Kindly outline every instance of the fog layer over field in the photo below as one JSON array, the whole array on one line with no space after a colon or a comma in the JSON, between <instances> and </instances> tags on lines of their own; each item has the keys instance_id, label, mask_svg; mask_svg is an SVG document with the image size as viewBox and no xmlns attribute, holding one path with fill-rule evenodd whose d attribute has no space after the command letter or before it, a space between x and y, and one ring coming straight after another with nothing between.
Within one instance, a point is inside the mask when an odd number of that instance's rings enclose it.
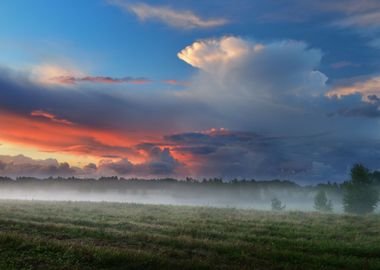
<instances>
[{"instance_id":1,"label":"fog layer over field","mask_svg":"<svg viewBox=\"0 0 380 270\"><path fill-rule=\"evenodd\" d=\"M314 196L321 187L302 187L287 181L238 182L232 183L210 182L203 183L167 180L84 180L34 180L0 181L0 199L35 200L64 201L94 201L121 202L151 204L165 204L199 206L250 208L266 210L271 209L271 199L276 198L286 204L286 210L300 210L309 211L314 209ZM342 212L341 194L337 186L331 185L322 186L327 192L328 199L333 203L334 212Z\"/></svg>"}]
</instances>

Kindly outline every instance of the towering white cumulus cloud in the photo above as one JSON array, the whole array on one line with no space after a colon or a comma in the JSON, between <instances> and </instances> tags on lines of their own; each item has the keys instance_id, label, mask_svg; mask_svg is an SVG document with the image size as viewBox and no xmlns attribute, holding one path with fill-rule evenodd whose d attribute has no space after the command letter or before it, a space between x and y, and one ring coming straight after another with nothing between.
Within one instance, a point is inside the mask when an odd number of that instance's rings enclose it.
<instances>
[{"instance_id":1,"label":"towering white cumulus cloud","mask_svg":"<svg viewBox=\"0 0 380 270\"><path fill-rule=\"evenodd\" d=\"M220 67L220 65L229 65L232 61L240 59L265 47L260 44L251 44L241 39L233 37L225 37L220 39L212 39L194 42L192 45L188 46L180 52L178 53L178 57L182 60L195 67L209 71L213 71L216 67Z\"/></svg>"},{"instance_id":2,"label":"towering white cumulus cloud","mask_svg":"<svg viewBox=\"0 0 380 270\"><path fill-rule=\"evenodd\" d=\"M303 42L289 41L274 42L265 44L236 37L223 37L219 39L202 40L195 42L178 53L178 57L187 63L199 69L199 71L193 79L190 89L182 95L208 104L217 110L226 119L237 117L241 119L234 123L244 123L243 126L247 127L247 114L252 124L256 121L258 115L268 114L266 119L270 121L275 117L280 118L285 114L293 112L305 106L305 102L299 100L321 96L326 90L326 76L317 70L322 54L319 50L311 49Z\"/></svg>"}]
</instances>

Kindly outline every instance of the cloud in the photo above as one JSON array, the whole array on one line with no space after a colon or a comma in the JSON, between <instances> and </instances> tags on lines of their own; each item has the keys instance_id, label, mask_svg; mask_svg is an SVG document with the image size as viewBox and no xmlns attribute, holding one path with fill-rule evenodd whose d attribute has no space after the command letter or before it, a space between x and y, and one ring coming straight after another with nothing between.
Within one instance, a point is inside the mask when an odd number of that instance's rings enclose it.
<instances>
[{"instance_id":1,"label":"cloud","mask_svg":"<svg viewBox=\"0 0 380 270\"><path fill-rule=\"evenodd\" d=\"M347 117L359 117L376 118L380 117L380 76L374 76L372 77L360 78L356 80L349 82L342 86L336 86L325 94L330 98L335 98L339 100L344 104L344 101L349 99L351 97L359 97L362 102L349 103L335 112L329 115L339 115Z\"/></svg>"},{"instance_id":2,"label":"cloud","mask_svg":"<svg viewBox=\"0 0 380 270\"><path fill-rule=\"evenodd\" d=\"M22 176L42 177L55 176L67 176L80 175L85 174L83 170L79 168L70 166L68 163L58 163L56 159L36 160L32 159L28 157L22 155L14 156L8 156L0 155L0 175L13 177Z\"/></svg>"},{"instance_id":3,"label":"cloud","mask_svg":"<svg viewBox=\"0 0 380 270\"><path fill-rule=\"evenodd\" d=\"M330 24L330 26L342 29L350 29L369 39L368 45L378 49L377 40L379 39L380 29L380 2L376 0L363 0L333 1L326 1L316 1L311 4L311 8L315 7L315 11L320 12L326 12L332 14L332 18Z\"/></svg>"},{"instance_id":4,"label":"cloud","mask_svg":"<svg viewBox=\"0 0 380 270\"><path fill-rule=\"evenodd\" d=\"M380 117L380 103L376 101L376 104L362 104L361 106L352 108L346 108L338 110L335 114L347 117L361 117L376 118Z\"/></svg>"},{"instance_id":5,"label":"cloud","mask_svg":"<svg viewBox=\"0 0 380 270\"><path fill-rule=\"evenodd\" d=\"M87 73L71 66L64 65L46 64L41 65L37 65L29 69L29 77L34 81L46 85L62 85L73 86L77 84L85 83L102 84L106 85L129 84L140 85L152 83L161 83L178 86L186 87L190 85L190 82L173 79L157 81L144 77L133 77L129 76L123 77L99 76L88 75Z\"/></svg>"},{"instance_id":6,"label":"cloud","mask_svg":"<svg viewBox=\"0 0 380 270\"><path fill-rule=\"evenodd\" d=\"M283 3L279 3L278 1L271 1L269 0L266 7L264 7L259 17L263 22L276 22L283 21L300 23L308 20L321 14L333 14L336 21L338 16L350 16L356 14L371 12L380 8L379 2L376 0L347 0L343 1L337 0L323 0L313 1L293 0L289 0Z\"/></svg>"},{"instance_id":7,"label":"cloud","mask_svg":"<svg viewBox=\"0 0 380 270\"><path fill-rule=\"evenodd\" d=\"M61 84L68 84L70 85L82 82L100 83L107 84L127 83L134 84L146 84L151 82L149 79L141 77L141 78L126 77L120 78L116 78L105 76L86 76L82 77L68 76L59 76L55 77L51 77L49 81Z\"/></svg>"},{"instance_id":8,"label":"cloud","mask_svg":"<svg viewBox=\"0 0 380 270\"><path fill-rule=\"evenodd\" d=\"M49 84L63 83L66 84L70 83L70 80L64 80L64 78L70 78L76 76L84 76L85 73L76 67L73 66L49 64L39 64L30 68L29 75L31 79L37 82L48 85ZM61 78L61 80L56 80L53 78Z\"/></svg>"},{"instance_id":9,"label":"cloud","mask_svg":"<svg viewBox=\"0 0 380 270\"><path fill-rule=\"evenodd\" d=\"M241 58L245 56L249 53L252 48L253 52L258 51L265 47L261 44L254 44L254 46L250 46L250 44L243 40L239 38L233 37L225 37L220 39L211 39L194 42L192 45L188 46L176 55L180 58L180 59L193 66L202 69L210 71L218 65L220 64L229 63L235 59Z\"/></svg>"},{"instance_id":10,"label":"cloud","mask_svg":"<svg viewBox=\"0 0 380 270\"><path fill-rule=\"evenodd\" d=\"M379 1L373 0L350 0L345 2L339 1L323 1L319 3L315 3L319 10L324 11L340 14L341 18L336 19L331 25L342 28L352 28L361 29L367 31L376 31L380 29L380 5Z\"/></svg>"},{"instance_id":11,"label":"cloud","mask_svg":"<svg viewBox=\"0 0 380 270\"><path fill-rule=\"evenodd\" d=\"M365 118L373 118L378 117L378 105L371 96L379 96L380 80L377 76L346 86L338 86L331 88L326 84L328 78L317 69L322 57L322 51L310 48L304 42L288 41L265 43L250 41L235 37L224 37L219 39L211 39L198 41L187 47L178 53L178 57L187 63L199 69L191 84L190 91L181 94L205 103L216 109L223 119L235 119L235 125L230 123L227 127L237 130L248 129L252 130L256 129L285 134L284 125L295 133L303 132L303 127L307 126L315 132L328 129L328 122L335 126L343 126L348 124L339 122L339 118L326 118L330 116L337 116ZM342 98L340 97L358 94L363 98ZM340 67L349 63L338 63ZM309 125L309 121L313 121L313 125ZM331 99L334 95L338 99Z\"/></svg>"},{"instance_id":12,"label":"cloud","mask_svg":"<svg viewBox=\"0 0 380 270\"><path fill-rule=\"evenodd\" d=\"M359 14L351 15L333 22L333 24L332 25L343 28L350 28L363 29L366 31L378 31L380 28L380 8L379 10L371 11Z\"/></svg>"},{"instance_id":13,"label":"cloud","mask_svg":"<svg viewBox=\"0 0 380 270\"><path fill-rule=\"evenodd\" d=\"M360 65L361 64L356 64L349 61L340 61L338 62L332 63L330 66L335 69L340 69L348 67L359 67Z\"/></svg>"},{"instance_id":14,"label":"cloud","mask_svg":"<svg viewBox=\"0 0 380 270\"><path fill-rule=\"evenodd\" d=\"M178 53L178 57L187 63L202 70L209 77L213 77L220 82L220 86L214 90L219 92L226 88L231 88L226 91L232 93L230 89L234 89L233 95L243 87L233 88L228 84L233 83L249 84L250 88L250 94L256 94L267 91L276 91L269 94L278 95L286 92L294 94L305 94L318 95L324 88L327 77L316 69L320 62L322 54L319 50L311 49L304 43L291 40L264 44L235 37L224 37L219 39L211 39L198 41L187 47ZM226 83L225 88L221 82Z\"/></svg>"},{"instance_id":15,"label":"cloud","mask_svg":"<svg viewBox=\"0 0 380 270\"><path fill-rule=\"evenodd\" d=\"M114 175L130 177L164 177L185 175L186 171L183 164L173 157L169 148L160 148L156 146L146 146L138 149L143 151L146 158L145 162L133 163L126 158L108 159L100 160L99 164L89 163L82 168L71 166L67 163L60 163L55 159L36 160L22 155L12 156L0 155L0 176L8 176L12 177L25 176L41 177L58 176L76 176L89 177L110 176Z\"/></svg>"},{"instance_id":16,"label":"cloud","mask_svg":"<svg viewBox=\"0 0 380 270\"><path fill-rule=\"evenodd\" d=\"M129 177L166 177L184 175L184 165L175 159L168 148L161 149L157 147L153 147L149 149L145 149L148 157L146 161L139 163L132 163L127 158L123 158L114 160L108 159L101 160L98 165L91 163L86 165L82 168L71 166L67 163L59 163L56 159L36 160L22 155L12 156L0 155L0 176L6 176L15 177L24 176L41 177L60 176L65 177L72 176L89 177L110 176L115 175Z\"/></svg>"},{"instance_id":17,"label":"cloud","mask_svg":"<svg viewBox=\"0 0 380 270\"><path fill-rule=\"evenodd\" d=\"M354 14L368 12L375 10L380 8L380 3L376 0L347 0L343 2L338 0L331 1L327 0L322 0L320 1L316 1L311 3L311 6L320 10L332 12L338 12L344 14Z\"/></svg>"},{"instance_id":18,"label":"cloud","mask_svg":"<svg viewBox=\"0 0 380 270\"><path fill-rule=\"evenodd\" d=\"M337 29L354 31L363 37L370 39L369 45L374 44L379 37L380 31L380 2L376 0L344 0L346 1L332 0L304 1L299 0L289 0L284 3L280 3L277 1L267 1L258 17L261 22L282 22L303 23L306 21L312 21L317 25L322 25Z\"/></svg>"},{"instance_id":19,"label":"cloud","mask_svg":"<svg viewBox=\"0 0 380 270\"><path fill-rule=\"evenodd\" d=\"M46 85L53 84L70 85L74 85L78 83L88 82L92 83L111 84L119 84L123 83L136 84L146 84L151 82L151 80L147 78L143 77L132 77L128 76L119 78L118 77L102 76L94 76L88 75L83 71L78 68L71 65L41 64L42 65L37 65L29 69L29 75L32 80Z\"/></svg>"},{"instance_id":20,"label":"cloud","mask_svg":"<svg viewBox=\"0 0 380 270\"><path fill-rule=\"evenodd\" d=\"M129 84L140 85L145 84L154 83L155 81L145 77L133 77L129 76L123 77L99 76L95 76L89 75L77 68L70 66L68 67L64 65L43 64L41 65L37 65L29 69L30 78L34 81L42 84L49 85L62 85L73 86L82 83L107 84L115 85L120 84ZM172 79L160 81L160 82L166 84L185 87L189 86L189 82Z\"/></svg>"},{"instance_id":21,"label":"cloud","mask_svg":"<svg viewBox=\"0 0 380 270\"><path fill-rule=\"evenodd\" d=\"M336 97L340 98L344 96L359 94L361 95L364 101L370 102L369 96L380 96L380 76L372 76L374 77L367 78L363 80L359 80L349 85L335 87L325 94L329 97L337 96Z\"/></svg>"},{"instance_id":22,"label":"cloud","mask_svg":"<svg viewBox=\"0 0 380 270\"><path fill-rule=\"evenodd\" d=\"M95 177L116 175L127 177L181 177L190 176L198 178L207 177L221 177L228 181L233 178L260 179L271 179L275 178L290 179L303 183L326 180L335 181L342 181L346 179L350 166L360 160L366 160L366 165L372 168L377 168L378 158L377 154L380 149L380 145L377 140L348 140L341 138L334 138L326 134L317 134L305 136L273 137L251 132L229 131L225 129L214 129L206 131L171 134L165 136L163 143L170 145L170 149L166 147L161 147L148 143L134 146L140 150L148 157L144 162L132 163L128 158L107 159L101 160L98 165L91 163L86 165L82 168L75 167L65 163L58 163L55 159L37 160L22 156L0 156L0 175L13 176L13 177L26 175L39 177L58 176L68 176Z\"/></svg>"},{"instance_id":23,"label":"cloud","mask_svg":"<svg viewBox=\"0 0 380 270\"><path fill-rule=\"evenodd\" d=\"M154 6L143 3L131 4L125 2L120 0L109 0L108 2L112 4L117 6L126 11L131 12L138 16L140 20L144 21L149 20L153 20L162 22L172 27L181 29L188 30L199 28L210 28L224 25L229 22L225 19L205 19L198 16L193 13L193 12L185 10L176 10L169 7L163 6Z\"/></svg>"},{"instance_id":24,"label":"cloud","mask_svg":"<svg viewBox=\"0 0 380 270\"><path fill-rule=\"evenodd\" d=\"M31 112L31 116L38 117L40 117L45 118L57 123L68 125L72 125L73 123L65 119L62 119L51 113L39 110L36 110Z\"/></svg>"},{"instance_id":25,"label":"cloud","mask_svg":"<svg viewBox=\"0 0 380 270\"><path fill-rule=\"evenodd\" d=\"M79 84L70 89L59 85L47 86L36 83L29 78L29 74L2 68L0 72L0 109L20 116L29 116L34 111L44 111L58 116L79 126L91 127L90 129L110 130L128 133L128 137L135 138L149 131L153 134L180 128L186 123L186 127L203 128L199 119L190 120L197 115L201 115L203 105L178 97L171 91L122 91L118 88L107 88L106 92L102 86L83 85ZM192 111L199 109L199 113Z\"/></svg>"},{"instance_id":26,"label":"cloud","mask_svg":"<svg viewBox=\"0 0 380 270\"><path fill-rule=\"evenodd\" d=\"M327 77L317 69L323 55L321 51L311 48L303 42L283 41L266 43L251 41L235 37L225 37L218 39L199 40L178 53L178 57L198 70L191 83L190 91L181 93L191 99L206 103L218 113L223 121L215 121L215 126L222 126L234 130L260 131L264 139L253 133L246 144L241 143L244 133L240 133L236 141L214 144L225 138L221 134L215 137L200 133L179 137L192 143L179 146L175 149L184 156L196 156L191 164L200 175L210 175L219 173L225 176L238 175L242 176L253 175L269 176L271 172L283 177L299 178L312 176L318 178L316 170L322 166L336 168L334 175L339 178L343 176L355 160L365 159L375 167L375 162L358 153L353 153L351 158L344 158L344 150L337 151L334 146L340 139L341 149L348 149L358 141L363 142L363 147L370 148L368 131L374 129L376 124L370 121L378 114L376 105L364 104L360 97L356 96L341 98L328 98L325 94L331 91ZM321 133L328 134L325 139L317 139L308 135ZM353 126L361 128L352 132ZM317 149L323 145L323 151ZM231 139L232 133L226 137ZM278 138L271 141L272 136ZM214 143L206 143L210 139Z\"/></svg>"},{"instance_id":27,"label":"cloud","mask_svg":"<svg viewBox=\"0 0 380 270\"><path fill-rule=\"evenodd\" d=\"M164 80L163 83L176 86L181 86L186 87L191 85L191 83L186 81L181 81L173 79L168 79L170 80Z\"/></svg>"},{"instance_id":28,"label":"cloud","mask_svg":"<svg viewBox=\"0 0 380 270\"><path fill-rule=\"evenodd\" d=\"M179 156L187 156L187 165L195 176L202 177L222 177L226 179L237 178L249 178L256 177L260 179L276 178L297 180L306 183L317 180L326 179L333 181L341 181L346 179L349 167L358 160L366 159L368 166L377 166L376 152L380 149L380 145L375 139L367 142L351 140L346 141L342 138L333 138L327 134L317 134L305 136L278 137L272 137L250 132L243 132L223 130L210 130L212 131L175 134L166 136L166 140L177 145L172 151ZM351 143L352 147L348 147Z\"/></svg>"},{"instance_id":29,"label":"cloud","mask_svg":"<svg viewBox=\"0 0 380 270\"><path fill-rule=\"evenodd\" d=\"M208 131L177 134L165 136L166 140L177 145L173 150L177 155L186 157L186 163L190 170L195 176L202 177L222 177L226 179L230 179L234 177L243 178L254 176L260 178L271 177L275 177L281 174L281 163L286 161L277 145L275 138L267 137L251 132L244 132L228 131L224 129L218 130L214 129Z\"/></svg>"},{"instance_id":30,"label":"cloud","mask_svg":"<svg viewBox=\"0 0 380 270\"><path fill-rule=\"evenodd\" d=\"M219 39L208 39L195 42L178 53L178 58L199 69L191 82L190 90L178 94L192 100L206 104L216 112L223 121L215 121L214 126L224 127L235 130L254 129L264 128L268 131L268 126L281 128L282 124L292 119L295 126L304 124L305 117L301 113L314 98L322 96L327 89L327 77L317 69L323 54L319 50L310 48L304 42L290 41L283 41L267 43L256 42L236 37L223 37Z\"/></svg>"},{"instance_id":31,"label":"cloud","mask_svg":"<svg viewBox=\"0 0 380 270\"><path fill-rule=\"evenodd\" d=\"M178 55L184 62L194 67L194 74L185 89L166 91L119 91L118 86L99 85L78 83L69 88L58 85L48 85L37 83L28 74L0 68L0 141L32 146L42 151L65 152L90 155L107 161L81 169L96 174L100 173L136 175L176 175L271 178L276 176L302 179L322 179L328 168L334 171L333 177L341 179L353 162L363 162L372 167L376 166L374 155L365 155L379 148L373 139L378 133L372 110L377 108L377 101L372 90L361 90L369 99L363 101L361 94L352 94L336 97L325 95L339 88L331 89L327 82L327 76L318 70L323 53L303 42L288 40L283 41L261 42L235 37L222 37L218 39L199 40L180 51ZM372 82L363 80L360 87L367 89Z\"/></svg>"},{"instance_id":32,"label":"cloud","mask_svg":"<svg viewBox=\"0 0 380 270\"><path fill-rule=\"evenodd\" d=\"M130 147L133 143L133 138L119 134L117 132L79 126L66 120L58 118L52 114L41 111L35 112L28 116L23 116L9 113L5 111L1 111L0 118L0 139L11 143L32 146L44 151L51 152L64 152L85 155L101 156L106 153L109 155L116 155L126 157L130 156L139 157L138 153Z\"/></svg>"},{"instance_id":33,"label":"cloud","mask_svg":"<svg viewBox=\"0 0 380 270\"><path fill-rule=\"evenodd\" d=\"M314 5L321 11L335 14L330 25L334 27L344 29L351 29L363 36L370 38L369 45L376 48L377 41L380 33L380 3L376 0L351 0L347 1L323 1L314 3Z\"/></svg>"},{"instance_id":34,"label":"cloud","mask_svg":"<svg viewBox=\"0 0 380 270\"><path fill-rule=\"evenodd\" d=\"M145 162L136 164L132 164L128 159L122 159L115 161L101 161L99 168L100 173L123 175L134 176L151 177L174 176L185 176L185 171L184 164L182 164L172 156L171 151L167 148L160 149L159 147L153 146L140 146L139 149L144 151L147 158Z\"/></svg>"}]
</instances>

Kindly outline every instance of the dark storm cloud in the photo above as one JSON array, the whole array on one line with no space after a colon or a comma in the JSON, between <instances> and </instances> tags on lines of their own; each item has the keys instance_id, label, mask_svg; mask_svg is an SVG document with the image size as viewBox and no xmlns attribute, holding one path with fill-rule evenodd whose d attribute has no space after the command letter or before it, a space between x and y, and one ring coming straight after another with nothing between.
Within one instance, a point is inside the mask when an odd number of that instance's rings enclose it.
<instances>
[{"instance_id":1,"label":"dark storm cloud","mask_svg":"<svg viewBox=\"0 0 380 270\"><path fill-rule=\"evenodd\" d=\"M376 118L380 117L380 100L377 95L373 94L369 94L357 92L354 92L338 98L336 96L331 98L328 103L324 102L325 104L325 108L333 111L326 114L330 117L334 117L339 116L345 117L368 118Z\"/></svg>"},{"instance_id":2,"label":"dark storm cloud","mask_svg":"<svg viewBox=\"0 0 380 270\"><path fill-rule=\"evenodd\" d=\"M323 180L342 181L346 179L349 168L355 163L364 160L373 168L378 168L378 156L380 152L380 141L374 140L354 140L333 137L329 134L316 134L308 136L282 137L274 137L260 136L254 133L241 132L215 131L208 134L202 133L194 133L178 134L166 137L170 142L174 142L178 145L173 151L180 153L191 154L192 158L188 162L198 176L209 177L222 177L227 180L235 177L242 178L250 178L255 177L259 179L277 178L297 180L304 183Z\"/></svg>"},{"instance_id":3,"label":"dark storm cloud","mask_svg":"<svg viewBox=\"0 0 380 270\"><path fill-rule=\"evenodd\" d=\"M279 166L281 162L282 158L275 138L260 136L254 133L244 132L231 132L224 130L216 130L206 133L194 133L178 134L164 137L170 142L175 142L178 146L172 150L192 155L191 165L194 166L197 174L205 177L218 176L227 178L236 177L252 177L253 175L260 177L278 174L279 168L274 168L274 166Z\"/></svg>"},{"instance_id":4,"label":"dark storm cloud","mask_svg":"<svg viewBox=\"0 0 380 270\"><path fill-rule=\"evenodd\" d=\"M113 173L118 175L141 176L147 177L148 176L173 176L181 174L180 170L183 169L184 165L177 161L171 154L168 148L161 149L155 146L146 146L145 144L144 148L138 147L144 150L149 158L143 163L137 164L133 164L127 159L121 159L117 161L103 161L99 166L99 173L103 172L108 174Z\"/></svg>"}]
</instances>

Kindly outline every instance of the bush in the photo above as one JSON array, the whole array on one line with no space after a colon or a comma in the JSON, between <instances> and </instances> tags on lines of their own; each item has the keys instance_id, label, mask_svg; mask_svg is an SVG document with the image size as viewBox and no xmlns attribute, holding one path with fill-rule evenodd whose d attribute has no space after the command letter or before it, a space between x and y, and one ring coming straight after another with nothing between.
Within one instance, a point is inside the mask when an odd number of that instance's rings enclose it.
<instances>
[{"instance_id":1,"label":"bush","mask_svg":"<svg viewBox=\"0 0 380 270\"><path fill-rule=\"evenodd\" d=\"M332 212L332 204L331 200L328 200L326 194L327 193L323 190L320 190L316 195L314 199L314 207L317 211L326 212Z\"/></svg>"},{"instance_id":2,"label":"bush","mask_svg":"<svg viewBox=\"0 0 380 270\"><path fill-rule=\"evenodd\" d=\"M275 198L274 197L271 201L271 206L272 210L276 211L280 211L285 210L286 206L285 203L283 206L282 203L279 199Z\"/></svg>"},{"instance_id":3,"label":"bush","mask_svg":"<svg viewBox=\"0 0 380 270\"><path fill-rule=\"evenodd\" d=\"M379 199L378 192L374 185L369 172L367 168L360 164L357 164L352 167L351 172L351 180L343 185L344 191L343 203L345 211L349 213L362 214L371 213L375 208Z\"/></svg>"}]
</instances>

